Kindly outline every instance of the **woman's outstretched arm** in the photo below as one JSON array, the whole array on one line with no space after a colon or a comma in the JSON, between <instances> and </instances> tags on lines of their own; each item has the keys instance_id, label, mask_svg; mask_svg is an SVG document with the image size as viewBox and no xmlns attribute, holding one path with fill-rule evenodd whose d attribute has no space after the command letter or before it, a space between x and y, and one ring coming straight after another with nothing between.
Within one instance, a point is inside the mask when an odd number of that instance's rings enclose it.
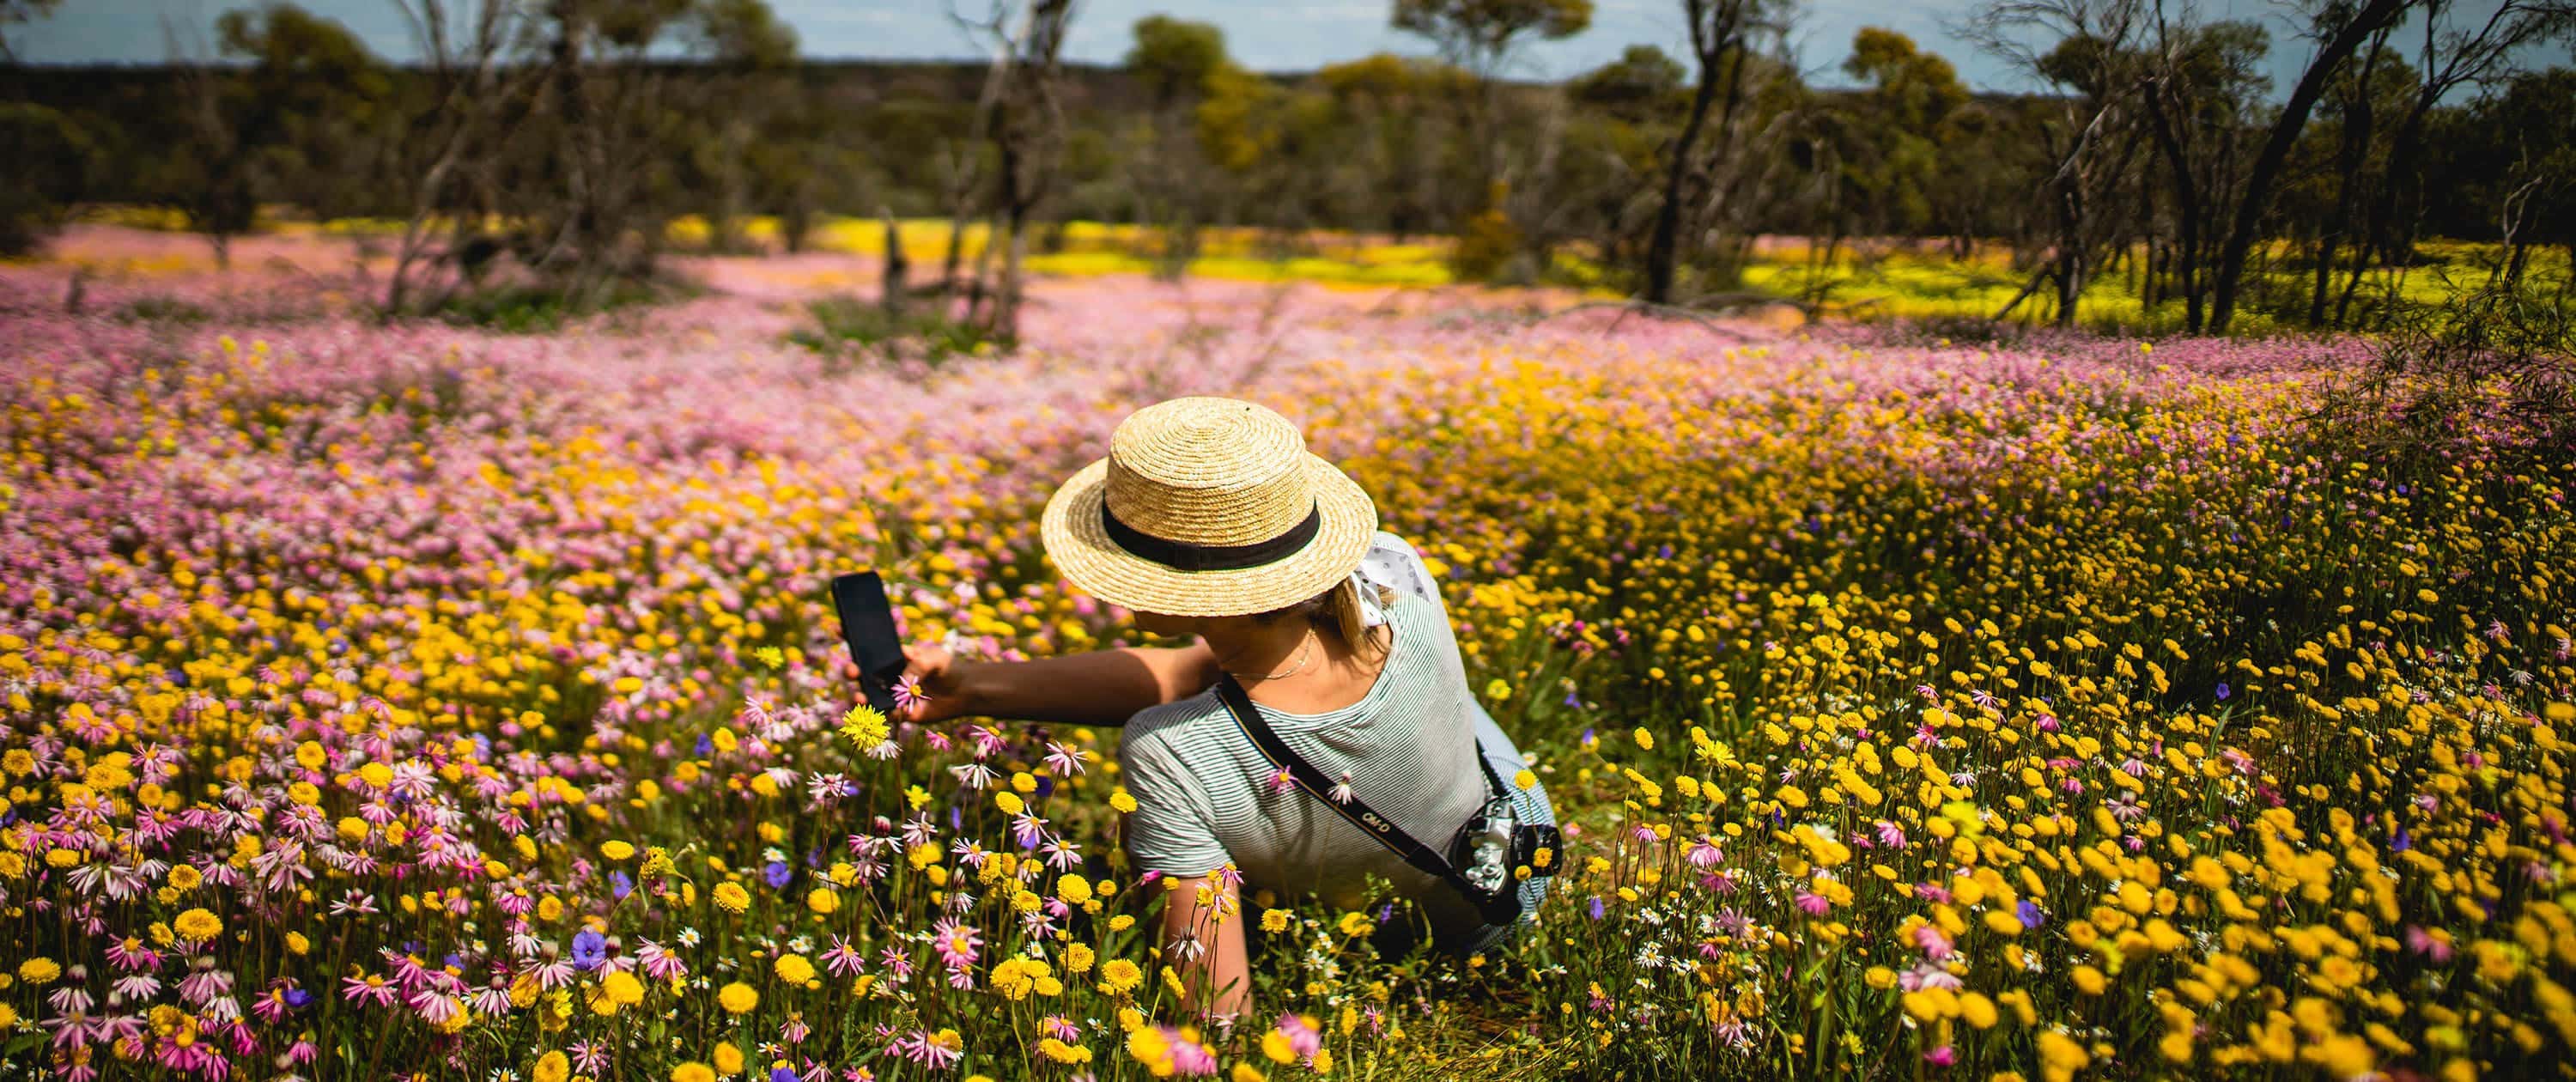
<instances>
[{"instance_id":1,"label":"woman's outstretched arm","mask_svg":"<svg viewBox=\"0 0 2576 1082\"><path fill-rule=\"evenodd\" d=\"M1109 727L1122 726L1139 710L1196 694L1212 684L1218 673L1213 656L1203 643L1179 648L1116 648L1022 662L958 661L943 647L931 645L906 646L907 673L919 678L928 699L904 711L904 719L926 724L966 715L1057 724Z\"/></svg>"}]
</instances>

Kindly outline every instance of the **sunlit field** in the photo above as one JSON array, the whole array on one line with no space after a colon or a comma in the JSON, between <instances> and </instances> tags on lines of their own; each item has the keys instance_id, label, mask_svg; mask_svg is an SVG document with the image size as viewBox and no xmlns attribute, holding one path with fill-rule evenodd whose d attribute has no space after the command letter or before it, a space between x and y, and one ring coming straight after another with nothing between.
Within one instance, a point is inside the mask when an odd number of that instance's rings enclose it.
<instances>
[{"instance_id":1,"label":"sunlit field","mask_svg":"<svg viewBox=\"0 0 2576 1082\"><path fill-rule=\"evenodd\" d=\"M1599 309L1532 321L1520 295L1090 274L1039 283L1015 354L848 358L794 343L805 298L872 282L874 262L839 254L688 261L707 293L521 336L353 315L353 258L322 237L251 238L220 277L185 237L76 233L58 261L0 266L0 1077L608 1080L1734 1078L2545 1078L2576 1054L2574 477L2502 423L2466 425L2415 458L2357 456L2310 417L2367 342L2036 337L2007 349L1943 346L1875 326L1659 322ZM1038 552L1038 507L1132 408L1183 393L1239 394L1280 409L1373 494L1385 524L1431 556L1484 702L1530 754L1567 826L1562 875L1513 946L1466 962L1375 956L1367 934L1405 902L1344 913L1265 893L1239 913L1255 948L1255 1014L1229 1033L1190 1021L1151 936L1158 893L1121 855L1117 731L970 722L926 730L857 712L824 584L864 566L888 575L908 636L995 658L1056 654L1121 640L1125 616L1070 594Z\"/></svg>"},{"instance_id":2,"label":"sunlit field","mask_svg":"<svg viewBox=\"0 0 2576 1082\"><path fill-rule=\"evenodd\" d=\"M1829 263L1805 240L1770 244L1744 274L1747 286L1785 296L1808 298L1846 318L1866 320L1984 321L1995 317L2020 294L2032 272L2012 267L2008 253L1985 248L1960 258L1937 243L1864 243L1839 251ZM2457 296L2488 285L2506 257L2500 245L2434 241L2419 247L2415 266L2377 268L2365 274L2346 302L2342 273L2333 278L2328 312L2343 304L2367 327L2433 312ZM2185 327L2185 301L2168 296L2149 306L2139 287L2144 251L2134 250L2124 255L2128 262L2096 273L2077 304L2078 324L2089 329L2165 334ZM2309 333L2305 320L2314 267L2285 245L2275 245L2252 276L2251 303L2238 332L2245 335ZM2564 253L2548 251L2533 256L2527 275L2544 294L2571 279ZM2012 318L2024 323L2054 323L2054 293L2044 288L2013 310Z\"/></svg>"},{"instance_id":3,"label":"sunlit field","mask_svg":"<svg viewBox=\"0 0 2576 1082\"><path fill-rule=\"evenodd\" d=\"M2031 278L1998 242L1981 243L1960 255L1945 240L1857 240L1838 245L1829 261L1810 238L1766 236L1749 245L1739 285L1714 291L1737 308L1768 300L1801 306L1815 317L1861 323L1983 324L2004 311ZM1346 289L1455 285L1447 236L1396 238L1316 229L1299 233L1213 227L1201 230L1186 276L1223 281L1306 284ZM2334 278L2329 311L2345 309L2357 325L2373 327L2437 312L2445 302L2489 284L2507 254L2501 245L2432 240L2417 246L2417 265L2373 269L2344 298L2345 280ZM1076 221L1042 230L1026 262L1032 273L1063 277L1151 274L1169 268L1167 235L1144 226ZM2146 253L2135 249L2091 280L2078 302L2078 326L2101 333L2166 335L2185 327L2185 302L2172 296L2147 304L2138 278ZM2314 334L2305 321L2313 269L2286 245L2259 254L2239 335ZM827 216L804 242L810 251L882 259L888 250L882 221ZM1622 297L1584 245L1569 245L1553 253L1548 270L1535 282L1599 300ZM951 244L951 222L908 218L895 224L916 281L939 272ZM388 244L400 223L342 219L319 223L279 222L281 234L371 238ZM2530 256L2526 276L2541 295L2562 295L2576 279L2562 248L2542 248ZM2057 319L2053 286L2026 298L2007 315L2006 327L2053 326ZM102 222L174 232L185 226L175 214L115 207L91 215ZM680 218L667 241L682 251L707 248L714 237L703 219ZM771 250L780 248L776 219L754 216L740 224L740 242ZM955 235L961 263L970 270L985 251L989 230L977 221Z\"/></svg>"}]
</instances>

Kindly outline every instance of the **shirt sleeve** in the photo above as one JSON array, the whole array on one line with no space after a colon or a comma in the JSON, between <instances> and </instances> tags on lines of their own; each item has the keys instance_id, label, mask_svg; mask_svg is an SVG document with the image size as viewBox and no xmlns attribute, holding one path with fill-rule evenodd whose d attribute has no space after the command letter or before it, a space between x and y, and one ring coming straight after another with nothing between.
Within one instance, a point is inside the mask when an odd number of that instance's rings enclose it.
<instances>
[{"instance_id":1,"label":"shirt sleeve","mask_svg":"<svg viewBox=\"0 0 2576 1082\"><path fill-rule=\"evenodd\" d=\"M1411 545L1392 533L1381 530L1374 537L1371 548L1364 558L1361 573L1367 579L1425 601L1445 614L1445 607L1433 577L1418 553Z\"/></svg>"},{"instance_id":2,"label":"shirt sleeve","mask_svg":"<svg viewBox=\"0 0 2576 1082\"><path fill-rule=\"evenodd\" d=\"M1427 597L1408 593L1399 595L1393 607L1402 614L1397 621L1397 633L1404 637L1406 645L1400 648L1427 651L1449 678L1455 680L1461 689L1467 686L1462 653L1455 632L1435 587ZM1469 701L1474 701L1470 690Z\"/></svg>"},{"instance_id":3,"label":"shirt sleeve","mask_svg":"<svg viewBox=\"0 0 2576 1082\"><path fill-rule=\"evenodd\" d=\"M1212 873L1231 859L1229 853L1214 833L1203 793L1160 741L1139 733L1135 738L1123 740L1118 751L1122 781L1139 806L1125 817L1125 841L1138 871L1184 878Z\"/></svg>"}]
</instances>

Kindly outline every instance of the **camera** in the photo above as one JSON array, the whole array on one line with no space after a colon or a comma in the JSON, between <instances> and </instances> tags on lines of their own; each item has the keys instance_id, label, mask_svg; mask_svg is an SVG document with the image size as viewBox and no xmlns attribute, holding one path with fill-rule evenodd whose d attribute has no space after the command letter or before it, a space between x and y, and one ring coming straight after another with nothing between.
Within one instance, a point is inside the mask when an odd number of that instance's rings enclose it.
<instances>
[{"instance_id":1,"label":"camera","mask_svg":"<svg viewBox=\"0 0 2576 1082\"><path fill-rule=\"evenodd\" d=\"M1528 865L1536 877L1554 874L1554 853L1560 844L1557 828L1547 823L1521 824L1512 798L1508 793L1492 794L1479 813L1464 824L1450 861L1466 885L1482 895L1477 901L1491 901L1515 889L1514 868ZM1541 858L1540 850L1548 850L1548 857Z\"/></svg>"}]
</instances>

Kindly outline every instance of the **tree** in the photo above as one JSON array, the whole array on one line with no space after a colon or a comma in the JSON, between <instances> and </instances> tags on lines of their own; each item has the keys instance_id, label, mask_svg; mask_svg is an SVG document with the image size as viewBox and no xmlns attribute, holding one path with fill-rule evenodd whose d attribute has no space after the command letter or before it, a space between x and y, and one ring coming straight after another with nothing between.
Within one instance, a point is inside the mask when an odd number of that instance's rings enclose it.
<instances>
[{"instance_id":1,"label":"tree","mask_svg":"<svg viewBox=\"0 0 2576 1082\"><path fill-rule=\"evenodd\" d=\"M248 231L256 221L257 203L250 174L251 166L231 114L235 95L222 75L202 60L182 53L174 37L170 46L175 77L174 110L184 121L179 151L154 159L150 189L156 201L179 210L190 229L206 236L219 267L228 267L230 238Z\"/></svg>"},{"instance_id":2,"label":"tree","mask_svg":"<svg viewBox=\"0 0 2576 1082\"><path fill-rule=\"evenodd\" d=\"M487 190L518 224L507 239L511 253L573 308L599 307L621 289L653 278L668 222L690 204L690 192L682 176L693 142L707 138L679 97L687 88L678 69L655 61L675 54L727 78L768 69L793 59L794 39L759 0L551 0L523 34L534 53L526 59L541 70L528 90L523 121L512 125Z\"/></svg>"},{"instance_id":3,"label":"tree","mask_svg":"<svg viewBox=\"0 0 2576 1082\"><path fill-rule=\"evenodd\" d=\"M988 268L998 248L1003 262L988 305L978 318L971 299L968 314L998 339L1015 340L1030 217L1054 185L1065 142L1065 123L1060 96L1060 54L1076 10L1074 0L996 0L983 20L958 19L970 35L987 43L993 55L978 111L978 129L996 153L993 225L980 264ZM980 269L975 281L979 293L991 279Z\"/></svg>"},{"instance_id":4,"label":"tree","mask_svg":"<svg viewBox=\"0 0 2576 1082\"><path fill-rule=\"evenodd\" d=\"M0 157L12 163L12 183L0 186L0 256L15 257L30 254L58 229L69 209L84 198L99 167L100 154L92 135L72 118L53 108L26 102L0 103Z\"/></svg>"},{"instance_id":5,"label":"tree","mask_svg":"<svg viewBox=\"0 0 2576 1082\"><path fill-rule=\"evenodd\" d=\"M462 197L481 178L487 192L498 148L506 143L512 116L524 115L523 100L544 69L532 64L505 70L502 63L524 26L519 5L508 0L470 0L472 8L461 21L448 0L396 0L411 32L422 75L421 90L404 108L399 127L409 136L392 142L391 187L404 218L382 307L389 316L409 309L417 272L424 263L450 271L450 283L463 282L486 245L474 243L482 215ZM434 232L444 211L448 237L444 251L433 255Z\"/></svg>"},{"instance_id":6,"label":"tree","mask_svg":"<svg viewBox=\"0 0 2576 1082\"><path fill-rule=\"evenodd\" d=\"M1938 139L1951 114L1970 98L1947 59L1919 51L1910 37L1884 28L1864 27L1855 34L1852 53L1842 71L1869 87L1835 111L1835 132L1841 167L1842 197L1833 221L1838 230L1855 219L1871 235L1918 235L1932 228L1931 184L1942 174L1945 160ZM1829 239L1824 258L1831 262L1834 245Z\"/></svg>"},{"instance_id":7,"label":"tree","mask_svg":"<svg viewBox=\"0 0 2576 1082\"><path fill-rule=\"evenodd\" d=\"M1156 273L1175 279L1197 254L1199 228L1213 179L1205 175L1205 156L1191 153L1191 142L1183 137L1184 120L1212 107L1197 103L1218 90L1238 94L1243 78L1227 57L1222 32L1214 26L1153 14L1133 25L1134 43L1125 58L1126 69L1147 87L1152 103L1136 145L1131 184L1139 198L1138 220L1162 226Z\"/></svg>"},{"instance_id":8,"label":"tree","mask_svg":"<svg viewBox=\"0 0 2576 1082\"><path fill-rule=\"evenodd\" d=\"M219 50L226 58L250 65L233 88L240 92L233 102L238 138L250 157L249 180L259 198L297 203L326 216L356 208L363 198L366 159L376 144L376 129L386 120L391 73L346 26L286 3L275 3L255 11L235 10L221 14L216 23Z\"/></svg>"},{"instance_id":9,"label":"tree","mask_svg":"<svg viewBox=\"0 0 2576 1082\"><path fill-rule=\"evenodd\" d=\"M1596 262L1616 274L1631 278L1644 264L1644 242L1657 207L1662 154L1671 141L1688 100L1684 67L1652 45L1634 45L1611 62L1571 80L1565 93L1572 110L1563 127L1555 190L1542 193L1572 234L1590 240Z\"/></svg>"},{"instance_id":10,"label":"tree","mask_svg":"<svg viewBox=\"0 0 2576 1082\"><path fill-rule=\"evenodd\" d=\"M683 33L695 46L696 54L712 58L700 76L696 94L729 103L728 109L687 111L680 137L686 150L678 185L701 201L711 246L720 251L740 250L746 244L740 225L761 182L755 166L774 172L771 180L789 192L801 184L793 175L810 157L779 152L778 137L795 124L794 75L785 69L795 58L797 39L793 30L777 20L763 0L702 0L694 18L683 23Z\"/></svg>"},{"instance_id":11,"label":"tree","mask_svg":"<svg viewBox=\"0 0 2576 1082\"><path fill-rule=\"evenodd\" d=\"M1629 55L1575 81L1570 90L1571 113L1565 124L1557 190L1547 194L1555 201L1570 233L1589 240L1596 264L1628 280L1644 265L1644 245L1656 208L1662 153L1671 140L1687 99L1680 66L1656 53L1670 80L1632 78L1640 70L1629 64L1640 49L1631 49Z\"/></svg>"},{"instance_id":12,"label":"tree","mask_svg":"<svg viewBox=\"0 0 2576 1082\"><path fill-rule=\"evenodd\" d=\"M1456 111L1444 107L1478 93L1473 75L1442 62L1415 60L1382 53L1318 69L1313 79L1322 89L1343 132L1342 151L1329 167L1336 187L1351 194L1349 204L1359 220L1401 236L1455 226L1471 210L1446 197L1466 190L1465 169L1452 168Z\"/></svg>"},{"instance_id":13,"label":"tree","mask_svg":"<svg viewBox=\"0 0 2576 1082\"><path fill-rule=\"evenodd\" d=\"M2371 262L2401 266L2411 245L2411 233L2402 231L2396 206L2419 170L2427 124L2435 106L2462 86L2485 86L2512 77L2512 59L2525 48L2557 36L2576 35L2576 4L2565 0L2505 0L2481 14L2461 11L2452 0L2419 0L2421 8L2410 20L2420 25L2420 42L2411 54L2419 82L2410 100L2403 103L2364 230L2364 250L2357 252L2334 317L2339 324L2364 271ZM2389 32L2384 28L2371 42L2385 41Z\"/></svg>"},{"instance_id":14,"label":"tree","mask_svg":"<svg viewBox=\"0 0 2576 1082\"><path fill-rule=\"evenodd\" d=\"M18 59L9 40L9 29L14 26L39 20L48 16L62 0L0 0L0 63L16 64Z\"/></svg>"},{"instance_id":15,"label":"tree","mask_svg":"<svg viewBox=\"0 0 2576 1082\"><path fill-rule=\"evenodd\" d=\"M2438 119L2430 144L2441 149L2427 171L2428 184L2446 191L2453 210L2447 221L2436 224L2450 235L2493 238L2505 251L2491 273L2496 285L2510 290L2525 284L2534 250L2554 244L2569 254L2569 268L2555 290L2562 306L2576 285L2576 110L2567 106L2576 99L2576 68L2557 68L2515 76L2502 90Z\"/></svg>"},{"instance_id":16,"label":"tree","mask_svg":"<svg viewBox=\"0 0 2576 1082\"><path fill-rule=\"evenodd\" d=\"M1488 80L1498 73L1513 47L1528 34L1555 41L1580 33L1589 26L1593 8L1592 0L1395 0L1390 23L1397 29L1429 38L1441 49L1444 59Z\"/></svg>"},{"instance_id":17,"label":"tree","mask_svg":"<svg viewBox=\"0 0 2576 1082\"><path fill-rule=\"evenodd\" d=\"M1946 236L1953 259L1971 259L1980 239L2005 235L2016 208L1993 195L2018 185L2026 172L2023 161L2030 153L2028 141L2014 137L2014 115L2025 107L2015 102L1972 101L1946 114L1933 140L1940 156L1940 169L1922 182L1933 219L1927 231Z\"/></svg>"},{"instance_id":18,"label":"tree","mask_svg":"<svg viewBox=\"0 0 2576 1082\"><path fill-rule=\"evenodd\" d=\"M1720 162L1727 155L1735 116L1744 98L1755 47L1762 42L1786 37L1785 13L1774 0L1683 0L1682 7L1697 69L1689 111L1667 157L1662 196L1648 249L1644 300L1657 305L1671 302L1685 203L1692 193L1690 181L1715 163L1700 163L1693 153L1722 89L1725 98L1718 120Z\"/></svg>"},{"instance_id":19,"label":"tree","mask_svg":"<svg viewBox=\"0 0 2576 1082\"><path fill-rule=\"evenodd\" d=\"M1664 112L1672 106L1688 75L1681 65L1653 44L1629 45L1618 58L1569 82L1568 93L1576 103L1601 109L1628 119L1639 119Z\"/></svg>"},{"instance_id":20,"label":"tree","mask_svg":"<svg viewBox=\"0 0 2576 1082\"><path fill-rule=\"evenodd\" d=\"M1560 41L1590 26L1593 0L1394 0L1390 25L1432 40L1444 59L1472 75L1478 92L1462 99L1465 133L1478 166L1469 189L1481 192L1498 180L1509 183L1506 167L1507 146L1497 136L1497 115L1500 109L1498 78L1517 44L1530 37Z\"/></svg>"},{"instance_id":21,"label":"tree","mask_svg":"<svg viewBox=\"0 0 2576 1082\"><path fill-rule=\"evenodd\" d=\"M829 113L814 96L797 93L793 79L781 78L767 118L746 150L743 163L751 206L777 215L780 245L789 253L804 251L816 217L836 201L844 205L864 205L862 197L869 189L867 164L861 156L833 141L841 119Z\"/></svg>"},{"instance_id":22,"label":"tree","mask_svg":"<svg viewBox=\"0 0 2576 1082\"><path fill-rule=\"evenodd\" d=\"M262 199L275 198L319 206L346 194L356 172L350 159L374 143L360 134L376 123L389 85L386 71L347 27L284 2L227 12L216 19L217 49L223 58L243 66L236 72L219 71L172 44L188 123L186 149L167 158L160 184L164 199L184 212L193 228L207 236L220 264L228 263L230 239L253 228Z\"/></svg>"},{"instance_id":23,"label":"tree","mask_svg":"<svg viewBox=\"0 0 2576 1082\"><path fill-rule=\"evenodd\" d=\"M2506 250L2497 278L2507 289L2522 286L2535 247L2556 243L2569 258L2569 267L2558 286L2557 300L2563 307L2572 281L2576 283L2576 111L2566 106L2576 99L2576 70L2562 69L2517 78L2504 94L2477 112L2495 122L2491 130L2510 135L2499 185L2504 191L2495 201L2499 238Z\"/></svg>"},{"instance_id":24,"label":"tree","mask_svg":"<svg viewBox=\"0 0 2576 1082\"><path fill-rule=\"evenodd\" d=\"M2185 301L2185 331L2196 334L2203 330L2209 285L2203 273L2216 254L2215 218L2233 202L2242 171L2241 133L2247 129L2270 85L2259 66L2268 49L2268 35L2256 24L2232 21L2198 26L2169 16L2159 3L2152 47L2142 59L2140 98L2147 127L2169 177L2169 197L2178 233L2169 248L2171 272Z\"/></svg>"},{"instance_id":25,"label":"tree","mask_svg":"<svg viewBox=\"0 0 2576 1082\"><path fill-rule=\"evenodd\" d=\"M2331 157L2320 146L2307 147L2309 181L2286 183L2280 196L2293 211L2306 208L2315 245L2307 323L2312 327L2324 327L2339 255L2351 244L2351 269L2331 320L2340 325L2370 260L2373 236L2360 220L2355 204L2374 189L2393 193L2385 134L2388 118L2403 116L2417 82L2416 73L2385 44L2392 27L2386 28L2362 49L2360 57L2337 72L2319 104L2314 136L2303 141L2332 146Z\"/></svg>"},{"instance_id":26,"label":"tree","mask_svg":"<svg viewBox=\"0 0 2576 1082\"><path fill-rule=\"evenodd\" d=\"M1276 104L1286 96L1282 87L1257 74L1229 64L1211 71L1205 97L1192 112L1199 150L1218 167L1236 173L1246 172L1277 150Z\"/></svg>"},{"instance_id":27,"label":"tree","mask_svg":"<svg viewBox=\"0 0 2576 1082\"><path fill-rule=\"evenodd\" d=\"M1222 31L1212 24L1188 21L1157 14L1141 18L1132 26L1133 44L1124 57L1124 67L1146 86L1158 112L1184 99L1199 94L1216 71L1230 63Z\"/></svg>"},{"instance_id":28,"label":"tree","mask_svg":"<svg viewBox=\"0 0 2576 1082\"><path fill-rule=\"evenodd\" d=\"M2338 4L2323 11L2315 20L2320 42L2269 131L2251 167L2216 265L2209 331L2225 334L2235 312L2247 255L2253 247L2288 153L2335 71L2369 39L2403 15L2411 0L2362 0L2357 7Z\"/></svg>"},{"instance_id":29,"label":"tree","mask_svg":"<svg viewBox=\"0 0 2576 1082\"><path fill-rule=\"evenodd\" d=\"M2140 65L2137 47L2144 16L2136 0L1998 0L1977 11L1969 33L1982 47L2029 74L2072 92L2039 106L2034 133L2047 160L2038 183L2040 225L2027 231L2041 263L2023 287L1993 318L2005 319L2044 284L2055 285L2057 325L2074 326L2082 292L2098 268L2098 256L2121 238L2122 218L2112 196L2126 183L2139 141L2125 137L2136 102Z\"/></svg>"}]
</instances>

